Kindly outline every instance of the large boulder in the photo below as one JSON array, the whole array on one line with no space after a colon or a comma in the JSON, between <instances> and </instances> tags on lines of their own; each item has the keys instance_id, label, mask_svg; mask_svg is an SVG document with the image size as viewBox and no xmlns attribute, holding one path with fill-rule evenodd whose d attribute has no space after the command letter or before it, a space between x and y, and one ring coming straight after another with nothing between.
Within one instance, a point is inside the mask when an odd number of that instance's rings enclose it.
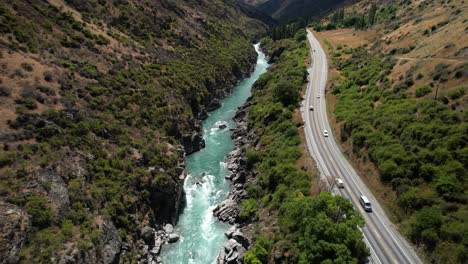
<instances>
[{"instance_id":1,"label":"large boulder","mask_svg":"<svg viewBox=\"0 0 468 264\"><path fill-rule=\"evenodd\" d=\"M223 250L219 253L217 259L216 263L219 264L244 264L243 259L245 255L246 251L246 249L239 243L237 241L233 239L229 239L226 243Z\"/></svg>"},{"instance_id":2,"label":"large boulder","mask_svg":"<svg viewBox=\"0 0 468 264\"><path fill-rule=\"evenodd\" d=\"M207 110L203 108L198 114L198 119L202 120L206 120L204 119L208 118L209 115L207 111L205 111Z\"/></svg>"},{"instance_id":3,"label":"large boulder","mask_svg":"<svg viewBox=\"0 0 468 264\"><path fill-rule=\"evenodd\" d=\"M217 121L215 124L216 127L220 129L225 129L227 126L227 122L223 121Z\"/></svg>"},{"instance_id":4,"label":"large boulder","mask_svg":"<svg viewBox=\"0 0 468 264\"><path fill-rule=\"evenodd\" d=\"M235 225L233 226L231 226L224 234L228 239L232 238L232 235L237 231L238 227Z\"/></svg>"},{"instance_id":5,"label":"large boulder","mask_svg":"<svg viewBox=\"0 0 468 264\"><path fill-rule=\"evenodd\" d=\"M231 199L228 199L224 201L217 205L213 211L213 215L223 222L228 222L226 223L234 224L235 223L240 211L239 204L238 206L237 202Z\"/></svg>"},{"instance_id":6,"label":"large boulder","mask_svg":"<svg viewBox=\"0 0 468 264\"><path fill-rule=\"evenodd\" d=\"M250 245L249 239L239 230L236 230L232 235L232 239L234 239L235 240L245 248L247 249Z\"/></svg>"},{"instance_id":7,"label":"large boulder","mask_svg":"<svg viewBox=\"0 0 468 264\"><path fill-rule=\"evenodd\" d=\"M203 138L203 133L200 131L196 131L182 135L181 142L187 155L191 154L205 147L205 142Z\"/></svg>"},{"instance_id":8,"label":"large boulder","mask_svg":"<svg viewBox=\"0 0 468 264\"><path fill-rule=\"evenodd\" d=\"M174 232L174 228L173 225L170 224L166 224L163 229L167 234L170 234Z\"/></svg>"},{"instance_id":9,"label":"large boulder","mask_svg":"<svg viewBox=\"0 0 468 264\"><path fill-rule=\"evenodd\" d=\"M168 242L170 243L174 243L179 240L180 236L179 235L175 233L170 233L172 234L169 234L168 238Z\"/></svg>"}]
</instances>

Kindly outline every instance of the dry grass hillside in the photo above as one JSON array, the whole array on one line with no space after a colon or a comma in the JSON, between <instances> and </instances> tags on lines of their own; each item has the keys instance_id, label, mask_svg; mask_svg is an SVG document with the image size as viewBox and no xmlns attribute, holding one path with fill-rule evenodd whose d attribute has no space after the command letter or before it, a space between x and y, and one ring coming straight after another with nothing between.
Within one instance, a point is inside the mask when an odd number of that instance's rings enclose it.
<instances>
[{"instance_id":1,"label":"dry grass hillside","mask_svg":"<svg viewBox=\"0 0 468 264\"><path fill-rule=\"evenodd\" d=\"M343 149L393 220L397 223L402 233L413 242L428 263L464 263L468 255L466 240L468 233L467 152L468 118L466 110L468 94L468 4L463 0L436 0L402 1L364 1L335 11L313 26L332 60L328 96L331 115L337 137L341 140Z\"/></svg>"},{"instance_id":2,"label":"dry grass hillside","mask_svg":"<svg viewBox=\"0 0 468 264\"><path fill-rule=\"evenodd\" d=\"M466 80L468 57L468 4L463 0L441 1L421 0L419 1L409 1L387 14L395 18L385 23L378 23L374 26L366 29L345 28L321 32L320 36L328 41L335 47L356 47L360 45L367 45L370 52L389 54L397 61L389 77L396 83L401 82L409 73L416 77L408 88L415 93L417 87L432 83L440 88L439 92L446 93L461 86L466 85ZM355 5L346 8L345 12L351 14L367 12L370 8L372 1L363 1ZM442 79L438 81L433 80L433 76L437 70L437 64L443 65ZM425 96L435 96L435 90Z\"/></svg>"},{"instance_id":3,"label":"dry grass hillside","mask_svg":"<svg viewBox=\"0 0 468 264\"><path fill-rule=\"evenodd\" d=\"M285 23L299 19L303 19L306 20L312 18L316 18L333 9L343 5L345 3L353 3L358 2L355 0L241 0L248 4L256 6L261 11L269 15L273 18L283 23Z\"/></svg>"}]
</instances>

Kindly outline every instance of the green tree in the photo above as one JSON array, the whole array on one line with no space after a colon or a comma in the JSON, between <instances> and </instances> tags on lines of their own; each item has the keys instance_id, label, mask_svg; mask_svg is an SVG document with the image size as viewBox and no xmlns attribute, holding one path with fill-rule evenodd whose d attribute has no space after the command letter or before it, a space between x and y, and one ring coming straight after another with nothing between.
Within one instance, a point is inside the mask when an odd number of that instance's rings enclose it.
<instances>
[{"instance_id":1,"label":"green tree","mask_svg":"<svg viewBox=\"0 0 468 264\"><path fill-rule=\"evenodd\" d=\"M362 234L357 227L365 224L362 218L354 209L350 202L344 198L339 196L334 196L329 193L321 193L318 197L314 198L310 197L300 196L282 205L280 213L284 216L280 223L281 228L287 233L294 234L301 234L301 237L290 236L291 240L299 239L297 244L299 255L299 263L321 263L324 261L329 261L341 263L357 262L366 258L369 253L367 248L363 241Z\"/></svg>"},{"instance_id":2,"label":"green tree","mask_svg":"<svg viewBox=\"0 0 468 264\"><path fill-rule=\"evenodd\" d=\"M428 246L428 247L433 248L437 242L439 238L438 234L443 221L441 211L434 207L426 207L417 212L415 216L415 219L412 225L412 236L413 240L420 241Z\"/></svg>"},{"instance_id":3,"label":"green tree","mask_svg":"<svg viewBox=\"0 0 468 264\"><path fill-rule=\"evenodd\" d=\"M248 264L267 263L268 261L269 255L271 250L273 246L273 240L265 236L261 235L256 238L255 243L246 254L245 258L244 256L244 261Z\"/></svg>"},{"instance_id":4,"label":"green tree","mask_svg":"<svg viewBox=\"0 0 468 264\"><path fill-rule=\"evenodd\" d=\"M298 102L300 94L298 90L296 88L286 81L279 81L281 82L277 83L273 89L273 95L276 101L280 102L285 106L294 105Z\"/></svg>"}]
</instances>

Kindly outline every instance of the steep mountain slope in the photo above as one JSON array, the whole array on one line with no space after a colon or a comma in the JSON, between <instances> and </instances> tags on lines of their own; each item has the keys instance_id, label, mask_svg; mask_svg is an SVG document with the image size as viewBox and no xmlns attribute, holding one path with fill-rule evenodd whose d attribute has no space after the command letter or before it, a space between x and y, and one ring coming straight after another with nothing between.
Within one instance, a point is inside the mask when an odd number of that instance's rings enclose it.
<instances>
[{"instance_id":1,"label":"steep mountain slope","mask_svg":"<svg viewBox=\"0 0 468 264\"><path fill-rule=\"evenodd\" d=\"M307 18L317 17L341 5L345 2L350 2L352 1L340 0L269 0L267 1L250 1L250 3L255 5L262 11L270 15L274 18L280 21L285 22L296 19L301 18L309 19Z\"/></svg>"},{"instance_id":2,"label":"steep mountain slope","mask_svg":"<svg viewBox=\"0 0 468 264\"><path fill-rule=\"evenodd\" d=\"M463 263L467 255L467 209L466 202L468 198L467 163L467 121L466 108L467 102L468 62L466 42L468 10L465 1L365 1L335 12L314 27L328 47L335 71L333 75L328 97L334 116L336 136L341 139L345 151L376 196L399 225L400 229L425 255L427 261L435 263Z\"/></svg>"},{"instance_id":3,"label":"steep mountain slope","mask_svg":"<svg viewBox=\"0 0 468 264\"><path fill-rule=\"evenodd\" d=\"M255 18L257 20L252 20L250 21L254 21L258 20L267 25L270 27L277 25L277 21L274 19L269 15L259 10L254 4L240 0L236 0L236 4L242 12L251 18ZM251 30L255 30L259 26L253 24L249 27Z\"/></svg>"},{"instance_id":4,"label":"steep mountain slope","mask_svg":"<svg viewBox=\"0 0 468 264\"><path fill-rule=\"evenodd\" d=\"M219 106L219 99L243 76L249 73L256 55L250 42L268 28L264 23L246 16L241 6L232 1L191 0L187 1L138 1L23 0L0 3L0 184L0 258L7 263L23 262L27 263L76 262L80 263L97 262L109 263L151 257L145 244L151 244L154 237L150 231L159 224L175 222L181 195L181 185L185 175L184 155L203 148L199 118L206 116L206 111Z\"/></svg>"}]
</instances>

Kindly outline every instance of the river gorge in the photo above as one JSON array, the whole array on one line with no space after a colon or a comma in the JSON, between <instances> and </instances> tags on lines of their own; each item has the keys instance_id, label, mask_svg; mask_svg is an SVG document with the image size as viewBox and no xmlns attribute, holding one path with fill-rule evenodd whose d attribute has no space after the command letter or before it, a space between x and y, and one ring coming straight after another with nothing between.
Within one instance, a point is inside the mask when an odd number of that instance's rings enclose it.
<instances>
[{"instance_id":1,"label":"river gorge","mask_svg":"<svg viewBox=\"0 0 468 264\"><path fill-rule=\"evenodd\" d=\"M251 86L267 68L268 64L264 54L259 50L259 44L255 44L255 48L258 55L255 70L249 77L243 80L234 88L232 93L224 99L221 107L211 112L208 117L203 123L205 148L188 156L187 161L188 175L184 181L185 204L181 211L178 223L175 227L176 232L181 235L178 242L163 247L161 257L163 263L214 263L226 239L224 235L229 226L213 217L213 209L225 199L230 189L230 183L225 178L227 171L225 160L226 155L234 148L230 130L237 125L232 119L236 112L237 108L243 105L251 94Z\"/></svg>"}]
</instances>

